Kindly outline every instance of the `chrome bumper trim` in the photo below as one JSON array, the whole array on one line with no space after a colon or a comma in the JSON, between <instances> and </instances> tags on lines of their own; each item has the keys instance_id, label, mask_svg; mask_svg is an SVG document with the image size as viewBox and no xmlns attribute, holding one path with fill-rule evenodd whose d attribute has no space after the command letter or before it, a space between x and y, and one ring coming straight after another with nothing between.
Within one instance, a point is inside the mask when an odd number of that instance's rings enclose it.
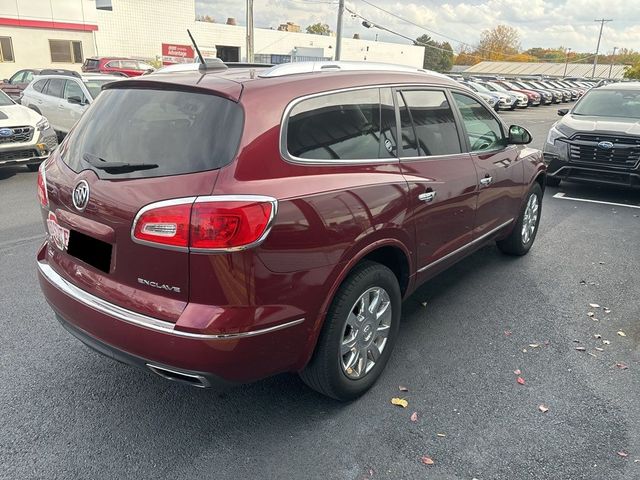
<instances>
[{"instance_id":1,"label":"chrome bumper trim","mask_svg":"<svg viewBox=\"0 0 640 480\"><path fill-rule=\"evenodd\" d=\"M184 338L207 340L224 340L253 337L273 332L297 325L303 322L304 318L298 319L274 326L262 329L245 332L222 334L202 334L176 330L173 323L144 315L124 308L106 301L87 292L74 285L59 275L52 267L45 263L37 262L38 268L43 276L51 285L80 303L94 310L127 323L157 332Z\"/></svg>"}]
</instances>

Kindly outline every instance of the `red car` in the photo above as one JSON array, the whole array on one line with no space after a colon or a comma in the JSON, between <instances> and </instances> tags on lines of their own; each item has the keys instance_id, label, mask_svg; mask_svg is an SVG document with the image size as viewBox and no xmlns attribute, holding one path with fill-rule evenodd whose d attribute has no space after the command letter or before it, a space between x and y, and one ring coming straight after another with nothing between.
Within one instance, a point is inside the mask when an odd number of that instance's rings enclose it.
<instances>
[{"instance_id":1,"label":"red car","mask_svg":"<svg viewBox=\"0 0 640 480\"><path fill-rule=\"evenodd\" d=\"M11 99L19 103L23 91L36 75L40 74L41 70L31 69L25 69L18 71L9 78L5 79L0 82L0 90L4 91Z\"/></svg>"},{"instance_id":2,"label":"red car","mask_svg":"<svg viewBox=\"0 0 640 480\"><path fill-rule=\"evenodd\" d=\"M217 381L248 382L282 372L297 372L313 388L336 399L351 399L365 392L381 374L398 337L402 300L427 280L479 248L494 241L507 254L523 255L532 247L540 218L545 172L540 151L523 146L531 141L531 134L520 126L507 127L476 95L446 77L406 68L336 63L282 65L266 70L238 68L150 75L109 84L39 172L38 193L48 237L36 256L41 288L60 322L74 335L105 355L139 366L172 380L204 388Z\"/></svg>"},{"instance_id":3,"label":"red car","mask_svg":"<svg viewBox=\"0 0 640 480\"><path fill-rule=\"evenodd\" d=\"M86 59L81 68L83 72L89 72L109 74L116 74L127 77L136 77L154 71L154 67L148 63L134 59L111 57L92 57Z\"/></svg>"}]
</instances>

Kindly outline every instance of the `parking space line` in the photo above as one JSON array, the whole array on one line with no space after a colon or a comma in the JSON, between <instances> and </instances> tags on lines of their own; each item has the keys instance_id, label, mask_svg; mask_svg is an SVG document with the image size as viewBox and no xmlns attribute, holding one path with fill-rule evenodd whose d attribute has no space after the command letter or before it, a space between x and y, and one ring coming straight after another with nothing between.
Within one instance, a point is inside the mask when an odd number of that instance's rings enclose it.
<instances>
[{"instance_id":1,"label":"parking space line","mask_svg":"<svg viewBox=\"0 0 640 480\"><path fill-rule=\"evenodd\" d=\"M625 207L629 208L640 209L640 206L603 201L586 199L569 197L566 197L564 192L558 192L552 197L565 200L570 200L582 202L601 204L614 206Z\"/></svg>"}]
</instances>

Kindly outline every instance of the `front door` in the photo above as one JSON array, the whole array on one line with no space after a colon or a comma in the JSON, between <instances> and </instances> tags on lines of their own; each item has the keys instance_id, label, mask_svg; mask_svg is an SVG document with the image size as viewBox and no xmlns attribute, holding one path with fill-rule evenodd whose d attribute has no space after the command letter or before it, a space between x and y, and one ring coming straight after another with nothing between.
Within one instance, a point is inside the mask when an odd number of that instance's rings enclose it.
<instances>
[{"instance_id":1,"label":"front door","mask_svg":"<svg viewBox=\"0 0 640 480\"><path fill-rule=\"evenodd\" d=\"M456 125L453 110L443 89L417 89L411 88L395 92L400 113L401 143L401 167L409 187L409 198L410 224L414 225L416 240L416 262L420 275L418 281L425 280L435 269L430 268L441 262L444 258L462 248L472 240L476 205L477 177L475 166L469 154L464 152L463 139Z\"/></svg>"},{"instance_id":2,"label":"front door","mask_svg":"<svg viewBox=\"0 0 640 480\"><path fill-rule=\"evenodd\" d=\"M502 124L491 111L471 96L454 91L452 95L462 120L472 158L477 170L479 186L474 234L474 239L506 225L517 216L522 199L524 170L518 147L509 145Z\"/></svg>"}]
</instances>

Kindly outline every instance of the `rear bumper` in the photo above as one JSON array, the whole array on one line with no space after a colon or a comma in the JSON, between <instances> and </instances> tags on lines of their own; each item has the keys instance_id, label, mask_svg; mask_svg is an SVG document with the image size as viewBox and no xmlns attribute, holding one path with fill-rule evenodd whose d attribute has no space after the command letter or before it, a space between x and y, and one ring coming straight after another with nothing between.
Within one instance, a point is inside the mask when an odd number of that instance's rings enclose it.
<instances>
[{"instance_id":1,"label":"rear bumper","mask_svg":"<svg viewBox=\"0 0 640 480\"><path fill-rule=\"evenodd\" d=\"M157 367L189 376L201 376L204 384L224 382L235 383L251 382L277 373L294 370L306 352L301 351L308 343L309 332L303 318L297 318L263 329L234 333L196 332L177 329L175 324L130 311L91 294L77 287L57 273L45 260L44 249L48 248L45 243L38 256L38 275L41 288L48 302L65 327L82 341L96 350L120 361L144 368ZM225 314L244 315L244 310L227 308Z\"/></svg>"}]
</instances>

